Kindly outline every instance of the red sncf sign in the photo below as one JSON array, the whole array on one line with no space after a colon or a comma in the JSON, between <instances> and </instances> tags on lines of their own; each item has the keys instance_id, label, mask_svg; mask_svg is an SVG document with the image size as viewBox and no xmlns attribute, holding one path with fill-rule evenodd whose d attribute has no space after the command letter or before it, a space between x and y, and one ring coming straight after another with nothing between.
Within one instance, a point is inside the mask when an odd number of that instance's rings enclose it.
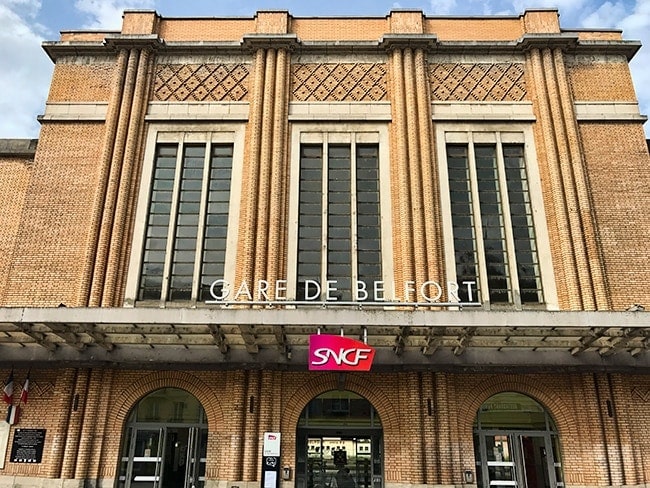
<instances>
[{"instance_id":1,"label":"red sncf sign","mask_svg":"<svg viewBox=\"0 0 650 488\"><path fill-rule=\"evenodd\" d=\"M375 352L375 349L360 341L336 335L310 335L309 342L309 370L359 371L369 371L371 367Z\"/></svg>"}]
</instances>

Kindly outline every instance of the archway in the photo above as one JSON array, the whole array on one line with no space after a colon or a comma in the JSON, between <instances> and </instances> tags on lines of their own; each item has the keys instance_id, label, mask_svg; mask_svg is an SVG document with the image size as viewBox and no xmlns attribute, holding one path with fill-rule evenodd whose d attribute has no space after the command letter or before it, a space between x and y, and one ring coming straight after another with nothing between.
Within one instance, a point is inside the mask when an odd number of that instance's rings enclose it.
<instances>
[{"instance_id":1,"label":"archway","mask_svg":"<svg viewBox=\"0 0 650 488\"><path fill-rule=\"evenodd\" d=\"M479 488L552 488L565 486L563 480L559 439L554 421L543 406L533 399L523 394L514 392L505 392L494 395L486 400L480 407L474 422L474 448L475 452L477 484ZM471 483L472 471L466 473L465 482Z\"/></svg>"},{"instance_id":2,"label":"archway","mask_svg":"<svg viewBox=\"0 0 650 488\"><path fill-rule=\"evenodd\" d=\"M187 391L176 388L163 388L154 391L142 398L132 409L128 417L122 437L118 481L118 488L203 488L205 480L208 428L205 411L199 401Z\"/></svg>"},{"instance_id":3,"label":"archway","mask_svg":"<svg viewBox=\"0 0 650 488\"><path fill-rule=\"evenodd\" d=\"M381 421L375 408L367 399L351 391L343 390L332 390L319 395L311 400L302 412L299 418L296 435L296 488L383 488L383 431Z\"/></svg>"}]
</instances>

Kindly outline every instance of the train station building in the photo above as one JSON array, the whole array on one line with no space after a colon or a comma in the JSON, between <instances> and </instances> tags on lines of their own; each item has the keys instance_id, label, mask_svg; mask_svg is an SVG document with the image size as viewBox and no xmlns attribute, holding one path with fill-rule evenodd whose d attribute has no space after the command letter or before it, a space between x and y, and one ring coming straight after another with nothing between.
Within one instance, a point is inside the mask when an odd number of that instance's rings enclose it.
<instances>
[{"instance_id":1,"label":"train station building","mask_svg":"<svg viewBox=\"0 0 650 488\"><path fill-rule=\"evenodd\" d=\"M261 11L247 18L166 18L153 11L125 11L120 31L66 31L42 47L55 65L38 140L0 140L0 370L8 419L0 424L0 487L205 488L650 488L650 271L650 157L629 64L641 45L618 31L561 27L557 10L530 9L517 16L435 17L416 10L394 10L382 17L296 17L285 11Z\"/></svg>"}]
</instances>

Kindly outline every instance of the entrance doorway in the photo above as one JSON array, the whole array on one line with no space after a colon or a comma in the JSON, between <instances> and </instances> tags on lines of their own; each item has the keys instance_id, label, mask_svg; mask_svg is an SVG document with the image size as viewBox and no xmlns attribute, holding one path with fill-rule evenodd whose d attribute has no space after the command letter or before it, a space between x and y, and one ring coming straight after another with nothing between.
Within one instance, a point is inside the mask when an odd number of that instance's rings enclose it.
<instances>
[{"instance_id":1,"label":"entrance doorway","mask_svg":"<svg viewBox=\"0 0 650 488\"><path fill-rule=\"evenodd\" d=\"M555 488L564 486L558 436L554 423L544 408L533 399L518 393L502 393L492 397L482 405L475 422L474 437L478 487L484 488Z\"/></svg>"},{"instance_id":2,"label":"entrance doorway","mask_svg":"<svg viewBox=\"0 0 650 488\"><path fill-rule=\"evenodd\" d=\"M169 388L165 388L154 392L143 398L134 408L130 414L122 441L118 488L203 488L205 481L205 471L207 451L207 425L204 411L197 399L184 390Z\"/></svg>"},{"instance_id":3,"label":"entrance doorway","mask_svg":"<svg viewBox=\"0 0 650 488\"><path fill-rule=\"evenodd\" d=\"M369 401L351 391L329 391L313 399L301 414L297 431L296 488L383 488L383 432L378 414Z\"/></svg>"}]
</instances>

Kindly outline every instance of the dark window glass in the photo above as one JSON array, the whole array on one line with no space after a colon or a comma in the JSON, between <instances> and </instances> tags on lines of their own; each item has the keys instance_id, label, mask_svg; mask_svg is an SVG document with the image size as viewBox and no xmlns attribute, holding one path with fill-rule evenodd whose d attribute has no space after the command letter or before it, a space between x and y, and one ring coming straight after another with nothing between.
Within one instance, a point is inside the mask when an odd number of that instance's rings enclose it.
<instances>
[{"instance_id":1,"label":"dark window glass","mask_svg":"<svg viewBox=\"0 0 650 488\"><path fill-rule=\"evenodd\" d=\"M223 276L225 255L233 148L231 144L213 145L208 149L205 144L189 144L184 146L180 163L179 180L175 186L178 145L162 144L157 146L154 164L151 200L147 220L146 236L140 287L139 299L161 299L163 295L164 271L167 249L171 247L168 300L191 300L192 288L196 278L199 243L201 238L201 263L199 267L201 288L199 299L209 298L207 293L211 282ZM178 191L176 208L172 209L175 187ZM174 227L171 234L169 228L172 214L174 214ZM205 194L206 212L202 215L202 201ZM208 167L206 172L206 150L208 150ZM205 225L201 236L201 225ZM172 240L169 247L170 235Z\"/></svg>"},{"instance_id":2,"label":"dark window glass","mask_svg":"<svg viewBox=\"0 0 650 488\"><path fill-rule=\"evenodd\" d=\"M177 145L159 145L156 149L154 165L152 188L144 247L144 257L142 266L139 299L145 300L149 299L156 300L161 299L165 252L153 252L160 250L165 251L167 244L169 223L174 179L177 150Z\"/></svg>"},{"instance_id":3,"label":"dark window glass","mask_svg":"<svg viewBox=\"0 0 650 488\"><path fill-rule=\"evenodd\" d=\"M320 273L322 241L322 190L323 178L322 171L323 166L322 145L302 145L300 149L299 207L298 212L299 225L298 246L297 281L297 300L305 300L305 280L320 282Z\"/></svg>"},{"instance_id":4,"label":"dark window glass","mask_svg":"<svg viewBox=\"0 0 650 488\"><path fill-rule=\"evenodd\" d=\"M452 210L452 224L454 239L454 244L457 282L461 284L466 281L474 281L478 286L477 258L476 243L474 236L474 225L472 207L472 198L470 190L469 159L467 145L447 145L449 185L452 190L450 194ZM461 301L469 301L467 287L459 286L459 297Z\"/></svg>"},{"instance_id":5,"label":"dark window glass","mask_svg":"<svg viewBox=\"0 0 650 488\"><path fill-rule=\"evenodd\" d=\"M324 172L323 145L304 144L300 150L300 177L298 225L297 299L304 299L305 280L320 282L322 276L336 282L336 299L348 301L354 298L352 281L354 276L368 284L381 278L381 249L378 145L374 144L360 144L355 147L356 159L352 168L352 146L344 144L332 144L327 147L327 173ZM356 212L356 228L353 228L353 208ZM324 209L323 190L324 184L327 192ZM352 269L356 257L357 269ZM357 243L352 246L355 236ZM357 178L353 183L353 173ZM356 256L353 255L356 246Z\"/></svg>"},{"instance_id":6,"label":"dark window glass","mask_svg":"<svg viewBox=\"0 0 650 488\"><path fill-rule=\"evenodd\" d=\"M532 223L532 208L528 188L527 172L525 167L524 148L521 144L508 144L503 147L504 158L513 232L521 299L522 303L539 303L543 301L540 270L539 269L534 230Z\"/></svg>"},{"instance_id":7,"label":"dark window glass","mask_svg":"<svg viewBox=\"0 0 650 488\"><path fill-rule=\"evenodd\" d=\"M542 301L541 281L537 256L528 184L525 167L524 148L521 144L503 144L506 185L508 192L508 209L504 208L504 197L501 192L500 176L497 167L497 147L493 144L478 144L473 147L478 202L480 213L483 246L490 300L494 303L510 303L514 301L508 258L514 254L517 263L518 283L522 303L538 303ZM478 286L477 250L472 195L470 188L470 168L469 149L466 144L449 144L447 148L450 196L458 283L465 280L476 281ZM509 256L506 246L504 212L508 212L512 225L515 247ZM461 285L460 294L462 301L468 298Z\"/></svg>"}]
</instances>

